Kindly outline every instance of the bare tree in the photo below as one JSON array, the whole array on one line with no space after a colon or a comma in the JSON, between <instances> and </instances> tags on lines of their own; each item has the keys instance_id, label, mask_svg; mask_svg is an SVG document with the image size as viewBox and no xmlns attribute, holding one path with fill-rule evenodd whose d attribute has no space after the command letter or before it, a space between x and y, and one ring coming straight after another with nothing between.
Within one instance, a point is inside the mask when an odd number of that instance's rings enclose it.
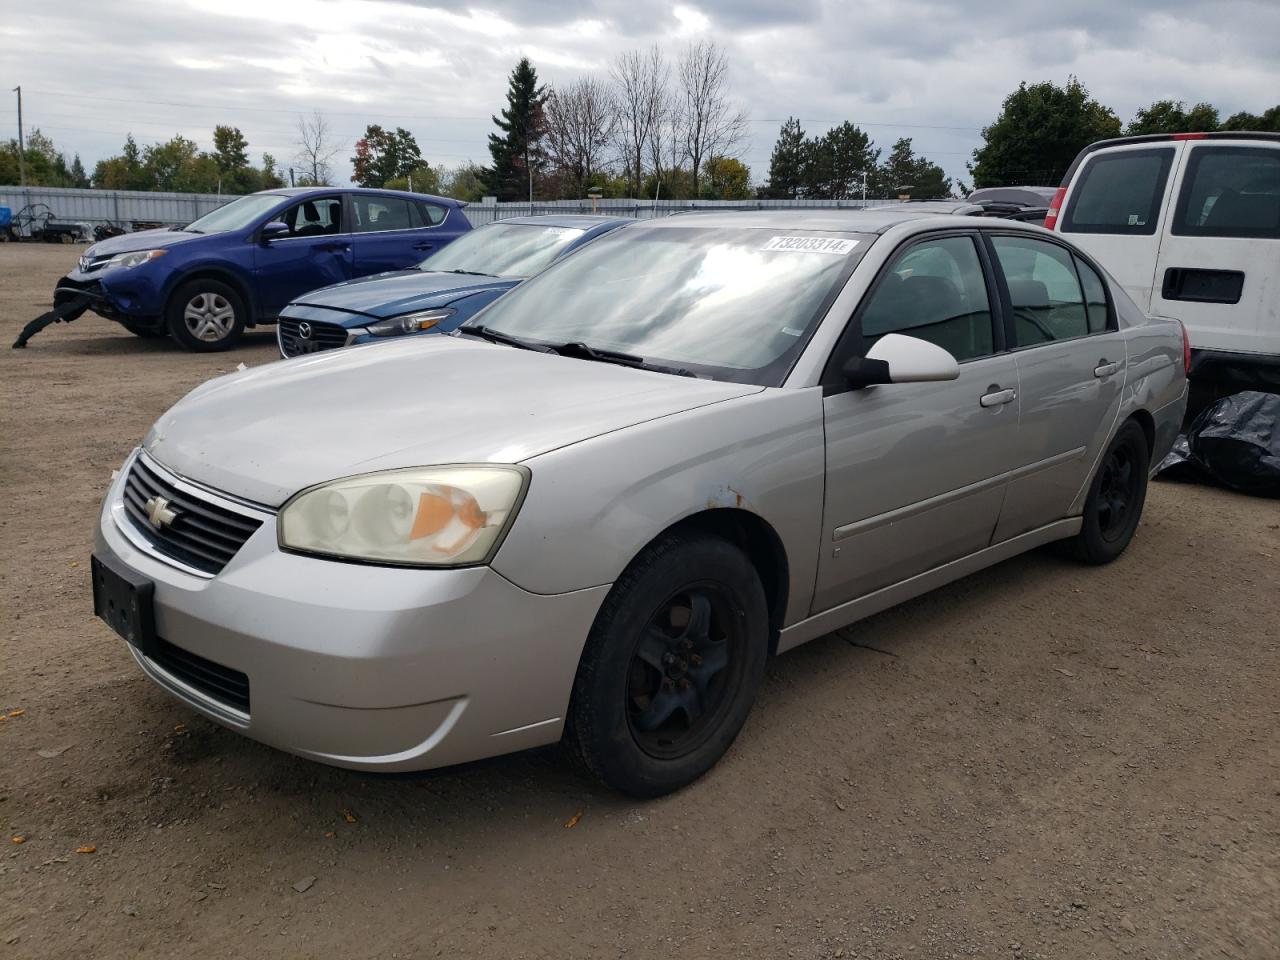
<instances>
[{"instance_id":1,"label":"bare tree","mask_svg":"<svg viewBox=\"0 0 1280 960\"><path fill-rule=\"evenodd\" d=\"M661 199L664 195L673 199L671 176L679 166L682 158L682 145L680 139L679 104L672 92L667 68L664 63L654 91L656 120L647 151L650 166L656 182L655 199Z\"/></svg>"},{"instance_id":2,"label":"bare tree","mask_svg":"<svg viewBox=\"0 0 1280 960\"><path fill-rule=\"evenodd\" d=\"M689 46L678 65L680 112L683 146L690 165L695 196L697 191L702 165L710 156L731 156L746 134L747 115L729 100L727 91L728 75L728 61L725 52L713 41L700 41Z\"/></svg>"},{"instance_id":3,"label":"bare tree","mask_svg":"<svg viewBox=\"0 0 1280 960\"><path fill-rule=\"evenodd\" d=\"M317 111L309 117L299 116L297 123L297 142L298 150L294 161L303 171L303 179L309 185L326 186L331 184L332 173L331 160L342 150L342 143L336 140L324 115Z\"/></svg>"},{"instance_id":4,"label":"bare tree","mask_svg":"<svg viewBox=\"0 0 1280 960\"><path fill-rule=\"evenodd\" d=\"M547 135L546 149L553 162L572 182L579 197L605 163L617 121L610 89L593 75L586 75L559 89L553 89L548 96L544 108Z\"/></svg>"},{"instance_id":5,"label":"bare tree","mask_svg":"<svg viewBox=\"0 0 1280 960\"><path fill-rule=\"evenodd\" d=\"M634 195L638 196L642 189L646 153L660 124L662 108L662 92L666 85L667 68L660 49L655 44L648 52L630 51L620 54L611 70L618 134L625 167Z\"/></svg>"}]
</instances>

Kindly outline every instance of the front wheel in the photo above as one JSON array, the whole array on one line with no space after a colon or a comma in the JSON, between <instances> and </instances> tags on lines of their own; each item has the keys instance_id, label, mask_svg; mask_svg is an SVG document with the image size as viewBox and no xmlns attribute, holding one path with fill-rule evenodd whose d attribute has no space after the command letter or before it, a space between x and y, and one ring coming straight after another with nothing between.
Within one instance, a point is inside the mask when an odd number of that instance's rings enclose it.
<instances>
[{"instance_id":1,"label":"front wheel","mask_svg":"<svg viewBox=\"0 0 1280 960\"><path fill-rule=\"evenodd\" d=\"M1065 542L1068 553L1080 561L1093 564L1109 563L1123 553L1132 538L1141 516L1147 490L1150 456L1145 433L1137 423L1130 420L1121 427L1105 453L1092 483L1084 507L1081 530L1075 537Z\"/></svg>"},{"instance_id":2,"label":"front wheel","mask_svg":"<svg viewBox=\"0 0 1280 960\"><path fill-rule=\"evenodd\" d=\"M607 785L637 797L654 797L676 790L706 773L725 753L744 724L764 672L768 642L768 609L758 573L740 549L715 537L677 534L665 536L635 560L610 591L591 630L575 681L566 729L570 743L589 770Z\"/></svg>"},{"instance_id":3,"label":"front wheel","mask_svg":"<svg viewBox=\"0 0 1280 960\"><path fill-rule=\"evenodd\" d=\"M199 352L210 352L228 349L240 338L246 323L246 308L240 295L228 284L212 279L196 279L180 286L170 299L166 316L169 332L177 342L189 350Z\"/></svg>"}]
</instances>

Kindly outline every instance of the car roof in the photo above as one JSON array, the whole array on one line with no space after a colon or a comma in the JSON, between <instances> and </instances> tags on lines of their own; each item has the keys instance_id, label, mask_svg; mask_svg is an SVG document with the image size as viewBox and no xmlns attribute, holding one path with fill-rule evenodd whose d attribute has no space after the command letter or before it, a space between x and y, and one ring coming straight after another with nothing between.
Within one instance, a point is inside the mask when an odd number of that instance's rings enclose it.
<instances>
[{"instance_id":1,"label":"car roof","mask_svg":"<svg viewBox=\"0 0 1280 960\"><path fill-rule=\"evenodd\" d=\"M586 229L608 224L622 224L633 222L634 218L600 215L580 214L547 214L505 218L491 222L508 224L512 223L537 225L551 227Z\"/></svg>"},{"instance_id":2,"label":"car roof","mask_svg":"<svg viewBox=\"0 0 1280 960\"><path fill-rule=\"evenodd\" d=\"M917 221L929 221L941 226L979 225L990 228L996 226L991 219L970 215L982 210L977 204L940 202L896 204L864 209L777 209L692 212L653 220L639 221L633 229L652 228L657 226L686 228L737 227L751 229L801 230L824 232L860 233L881 234L901 224ZM1016 221L1000 221L1001 229ZM1020 229L1029 225L1017 224Z\"/></svg>"},{"instance_id":3,"label":"car roof","mask_svg":"<svg viewBox=\"0 0 1280 960\"><path fill-rule=\"evenodd\" d=\"M336 191L355 194L389 195L418 200L426 199L438 203L458 207L466 206L465 203L454 199L435 195L389 189L339 186L324 186L322 187L288 187L258 191L259 193L291 197L330 194Z\"/></svg>"}]
</instances>

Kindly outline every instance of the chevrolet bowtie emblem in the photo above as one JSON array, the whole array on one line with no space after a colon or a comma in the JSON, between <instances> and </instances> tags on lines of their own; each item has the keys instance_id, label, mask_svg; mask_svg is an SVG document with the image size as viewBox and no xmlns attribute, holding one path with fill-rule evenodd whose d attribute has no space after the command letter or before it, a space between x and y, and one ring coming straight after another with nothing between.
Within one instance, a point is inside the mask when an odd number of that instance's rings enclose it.
<instances>
[{"instance_id":1,"label":"chevrolet bowtie emblem","mask_svg":"<svg viewBox=\"0 0 1280 960\"><path fill-rule=\"evenodd\" d=\"M169 507L169 501L162 496L154 496L145 502L144 508L151 524L158 529L171 525L177 517L176 512Z\"/></svg>"}]
</instances>

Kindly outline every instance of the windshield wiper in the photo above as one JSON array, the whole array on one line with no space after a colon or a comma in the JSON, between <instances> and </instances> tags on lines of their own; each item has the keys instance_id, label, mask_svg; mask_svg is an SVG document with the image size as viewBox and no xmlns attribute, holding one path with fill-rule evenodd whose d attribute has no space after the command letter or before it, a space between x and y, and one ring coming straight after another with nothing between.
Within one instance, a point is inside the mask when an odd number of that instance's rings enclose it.
<instances>
[{"instance_id":1,"label":"windshield wiper","mask_svg":"<svg viewBox=\"0 0 1280 960\"><path fill-rule=\"evenodd\" d=\"M441 272L464 275L490 277L494 275L483 272L459 269L451 269L453 270L441 271Z\"/></svg>"},{"instance_id":2,"label":"windshield wiper","mask_svg":"<svg viewBox=\"0 0 1280 960\"><path fill-rule=\"evenodd\" d=\"M685 368L667 366L648 362L642 357L632 354L593 347L581 341L573 341L551 346L550 350L562 356L616 364L659 372L690 377L697 375Z\"/></svg>"},{"instance_id":3,"label":"windshield wiper","mask_svg":"<svg viewBox=\"0 0 1280 960\"><path fill-rule=\"evenodd\" d=\"M456 329L458 333L468 334L497 343L538 352L548 353L557 352L552 348L493 330L483 325L475 324L465 324Z\"/></svg>"}]
</instances>

